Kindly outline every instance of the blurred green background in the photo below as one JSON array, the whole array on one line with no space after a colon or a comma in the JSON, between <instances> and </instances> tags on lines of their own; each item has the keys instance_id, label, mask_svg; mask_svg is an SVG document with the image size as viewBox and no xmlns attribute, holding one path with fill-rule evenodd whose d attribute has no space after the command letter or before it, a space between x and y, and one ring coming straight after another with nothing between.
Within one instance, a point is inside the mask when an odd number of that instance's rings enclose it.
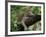
<instances>
[{"instance_id":1,"label":"blurred green background","mask_svg":"<svg viewBox=\"0 0 46 37\"><path fill-rule=\"evenodd\" d=\"M25 11L27 11L29 7L31 7L31 10L33 14L41 15L41 7L40 6L23 6L15 5L11 5L11 13L10 11L11 15L10 14L11 18L11 30L9 30L13 32L14 31L22 31L20 29L24 27L21 25L21 21L24 14L28 12ZM32 26L29 27L27 31L32 31L30 30L35 31L33 30L37 31L35 30L41 30L41 22L38 22L36 23ZM36 29L36 28L37 28L38 29Z\"/></svg>"}]
</instances>

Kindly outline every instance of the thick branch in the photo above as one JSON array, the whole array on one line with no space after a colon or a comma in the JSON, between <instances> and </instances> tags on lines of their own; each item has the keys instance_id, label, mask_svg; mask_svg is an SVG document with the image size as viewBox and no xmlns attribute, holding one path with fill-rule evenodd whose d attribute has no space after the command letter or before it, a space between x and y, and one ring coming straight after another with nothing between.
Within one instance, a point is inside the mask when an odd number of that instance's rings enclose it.
<instances>
[{"instance_id":1,"label":"thick branch","mask_svg":"<svg viewBox=\"0 0 46 37\"><path fill-rule=\"evenodd\" d=\"M32 15L27 17L30 17L25 20L25 24L28 28L31 24L32 25L37 22L41 20L41 15Z\"/></svg>"}]
</instances>

